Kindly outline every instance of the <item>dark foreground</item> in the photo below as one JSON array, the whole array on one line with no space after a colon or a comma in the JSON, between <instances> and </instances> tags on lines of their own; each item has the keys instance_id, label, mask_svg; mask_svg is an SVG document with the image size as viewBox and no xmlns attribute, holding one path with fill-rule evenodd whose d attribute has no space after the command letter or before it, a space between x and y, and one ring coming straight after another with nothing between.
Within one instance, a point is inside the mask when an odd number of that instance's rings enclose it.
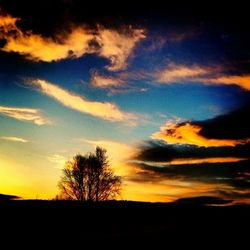
<instances>
[{"instance_id":1,"label":"dark foreground","mask_svg":"<svg viewBox=\"0 0 250 250\"><path fill-rule=\"evenodd\" d=\"M177 246L180 244L195 245L202 241L201 249L213 244L228 245L232 242L236 243L241 250L240 245L249 241L250 211L250 206L245 205L235 206L218 207L184 204L145 203L129 202L105 202L96 204L92 203L82 203L70 201L36 201L10 201L0 202L0 210L1 232L2 241L6 237L10 236L14 239L18 239L24 241L32 238L41 243L47 241L54 240L67 243L95 244L100 243L104 245L108 243L118 241L123 244L135 242L144 244L148 242L156 244L174 244Z\"/></svg>"}]
</instances>

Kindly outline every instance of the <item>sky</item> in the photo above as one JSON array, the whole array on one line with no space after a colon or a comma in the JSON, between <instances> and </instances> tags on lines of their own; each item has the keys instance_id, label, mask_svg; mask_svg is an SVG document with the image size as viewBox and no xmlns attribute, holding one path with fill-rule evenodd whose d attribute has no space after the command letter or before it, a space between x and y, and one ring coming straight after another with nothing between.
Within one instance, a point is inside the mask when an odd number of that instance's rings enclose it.
<instances>
[{"instance_id":1,"label":"sky","mask_svg":"<svg viewBox=\"0 0 250 250\"><path fill-rule=\"evenodd\" d=\"M249 158L250 134L248 116L250 109L250 34L247 25L247 13L244 6L237 7L229 5L227 10L209 5L192 6L188 5L179 6L171 5L140 6L105 4L96 7L94 3L87 6L81 1L57 0L53 1L0 1L0 193L16 195L26 199L53 199L58 192L57 184L61 176L64 163L78 153L84 154L93 151L97 145L107 149L111 167L123 180L121 199L141 201L173 201L183 197L213 196L239 203L250 203L250 162ZM240 10L241 16L234 19L234 14Z\"/></svg>"}]
</instances>

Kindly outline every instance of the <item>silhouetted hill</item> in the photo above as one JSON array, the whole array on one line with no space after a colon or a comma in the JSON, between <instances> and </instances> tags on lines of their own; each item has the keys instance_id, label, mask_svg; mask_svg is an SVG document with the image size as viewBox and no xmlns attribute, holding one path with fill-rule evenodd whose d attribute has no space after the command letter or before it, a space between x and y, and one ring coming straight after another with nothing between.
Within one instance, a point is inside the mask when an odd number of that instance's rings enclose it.
<instances>
[{"instance_id":1,"label":"silhouetted hill","mask_svg":"<svg viewBox=\"0 0 250 250\"><path fill-rule=\"evenodd\" d=\"M0 201L4 201L16 199L19 199L20 197L14 195L0 194Z\"/></svg>"},{"instance_id":2,"label":"silhouetted hill","mask_svg":"<svg viewBox=\"0 0 250 250\"><path fill-rule=\"evenodd\" d=\"M199 197L195 197L181 198L176 201L175 202L175 203L180 204L200 205L224 205L229 204L233 201L231 200L226 200L218 197L210 196L197 196Z\"/></svg>"},{"instance_id":3,"label":"silhouetted hill","mask_svg":"<svg viewBox=\"0 0 250 250\"><path fill-rule=\"evenodd\" d=\"M246 205L224 206L223 207L195 205L175 203L151 203L120 201L114 201L95 203L83 203L75 201L52 201L30 200L24 201L19 200L15 201L0 202L0 214L1 228L4 229L2 235L12 235L15 239L18 237L22 238L28 237L38 241L56 240L67 243L93 242L96 244L104 244L111 242L118 241L123 244L135 242L143 244L150 242L156 244L174 244L177 246L181 244L197 245L200 240L207 245L218 242L224 245L234 240L239 244L248 238L250 218L250 206Z\"/></svg>"}]
</instances>

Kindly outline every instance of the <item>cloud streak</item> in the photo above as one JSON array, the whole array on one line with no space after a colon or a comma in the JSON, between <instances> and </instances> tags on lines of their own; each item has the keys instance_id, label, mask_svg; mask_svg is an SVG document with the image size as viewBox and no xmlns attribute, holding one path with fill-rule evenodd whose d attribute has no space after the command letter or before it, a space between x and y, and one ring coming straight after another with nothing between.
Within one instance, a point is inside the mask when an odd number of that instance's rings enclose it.
<instances>
[{"instance_id":1,"label":"cloud streak","mask_svg":"<svg viewBox=\"0 0 250 250\"><path fill-rule=\"evenodd\" d=\"M118 77L105 76L98 73L99 72L95 72L92 74L91 81L92 86L99 88L111 88L118 87L125 84L125 81L122 79Z\"/></svg>"},{"instance_id":2,"label":"cloud streak","mask_svg":"<svg viewBox=\"0 0 250 250\"><path fill-rule=\"evenodd\" d=\"M150 76L145 72L139 71L133 72L135 71L129 71L113 72L110 74L104 74L100 73L97 71L92 71L91 74L91 85L96 88L102 89L108 91L108 94L111 95L119 93L140 92L144 92L148 90L148 89L143 86L138 86L137 81L141 80L145 80Z\"/></svg>"},{"instance_id":3,"label":"cloud streak","mask_svg":"<svg viewBox=\"0 0 250 250\"><path fill-rule=\"evenodd\" d=\"M157 74L157 81L160 83L168 84L171 83L175 83L177 82L182 83L184 80L193 81L198 77L199 77L208 73L208 69L202 67L197 65L191 66L189 66L172 64L165 69L161 71Z\"/></svg>"},{"instance_id":4,"label":"cloud streak","mask_svg":"<svg viewBox=\"0 0 250 250\"><path fill-rule=\"evenodd\" d=\"M0 114L16 119L22 121L28 121L32 122L37 125L43 125L48 124L51 122L45 117L44 117L39 109L27 108L14 107L6 106L0 106Z\"/></svg>"},{"instance_id":5,"label":"cloud streak","mask_svg":"<svg viewBox=\"0 0 250 250\"><path fill-rule=\"evenodd\" d=\"M136 117L134 114L122 111L118 108L115 104L107 102L103 102L91 101L83 97L62 88L54 84L44 80L38 79L33 79L28 83L34 86L43 93L51 97L60 103L67 107L77 111L83 113L106 120L111 121L118 121L125 122L131 125L135 121Z\"/></svg>"},{"instance_id":6,"label":"cloud streak","mask_svg":"<svg viewBox=\"0 0 250 250\"><path fill-rule=\"evenodd\" d=\"M244 89L249 91L250 89L250 75L231 75L225 76L227 75L221 75L221 76L213 78L204 78L200 79L203 83L208 84L216 84L233 85L237 85Z\"/></svg>"},{"instance_id":7,"label":"cloud streak","mask_svg":"<svg viewBox=\"0 0 250 250\"><path fill-rule=\"evenodd\" d=\"M148 174L155 177L159 180L171 179L191 181L196 181L208 183L220 183L241 190L245 190L250 188L249 179L250 168L249 167L249 160L243 160L238 162L218 163L209 163L191 164L167 165L159 167L152 164L148 164L147 162L137 164L145 171L138 172L137 178L141 177L141 181L148 179Z\"/></svg>"},{"instance_id":8,"label":"cloud streak","mask_svg":"<svg viewBox=\"0 0 250 250\"><path fill-rule=\"evenodd\" d=\"M158 163L156 164L160 166L164 164L173 164L171 163L178 164L195 163L195 164L204 162L209 163L215 159L219 162L224 162L228 160L231 162L236 162L236 159L242 160L247 158L248 160L249 156L250 144L248 143L243 145L220 147L202 147L191 145L184 145L168 144L152 141L140 146L140 151L135 159L141 161ZM223 161L220 160L223 159Z\"/></svg>"},{"instance_id":9,"label":"cloud streak","mask_svg":"<svg viewBox=\"0 0 250 250\"><path fill-rule=\"evenodd\" d=\"M245 90L250 91L250 75L228 75L223 72L222 68L217 66L209 67L205 67L201 65L185 65L171 64L166 68L157 72L155 75L157 82L163 84L169 84L178 83L185 84L194 82L201 83L208 85L236 85L240 87Z\"/></svg>"},{"instance_id":10,"label":"cloud streak","mask_svg":"<svg viewBox=\"0 0 250 250\"><path fill-rule=\"evenodd\" d=\"M0 139L9 141L16 142L26 143L29 141L25 139L24 138L7 136L3 136L1 137L0 138Z\"/></svg>"}]
</instances>

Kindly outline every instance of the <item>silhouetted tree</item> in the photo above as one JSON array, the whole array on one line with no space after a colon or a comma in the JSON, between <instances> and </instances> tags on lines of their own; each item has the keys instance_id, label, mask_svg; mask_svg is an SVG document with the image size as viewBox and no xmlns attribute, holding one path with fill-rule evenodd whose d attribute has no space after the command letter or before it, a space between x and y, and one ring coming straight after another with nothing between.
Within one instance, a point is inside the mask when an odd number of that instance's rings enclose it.
<instances>
[{"instance_id":1,"label":"silhouetted tree","mask_svg":"<svg viewBox=\"0 0 250 250\"><path fill-rule=\"evenodd\" d=\"M101 201L106 200L113 199L120 193L121 183L121 177L115 175L109 165L107 157L107 153L105 149L97 147L95 153L90 153L86 155L76 154L78 155L74 156L72 161L66 162L61 178L59 182L59 186L61 193L61 197L65 199L85 201Z\"/></svg>"}]
</instances>

